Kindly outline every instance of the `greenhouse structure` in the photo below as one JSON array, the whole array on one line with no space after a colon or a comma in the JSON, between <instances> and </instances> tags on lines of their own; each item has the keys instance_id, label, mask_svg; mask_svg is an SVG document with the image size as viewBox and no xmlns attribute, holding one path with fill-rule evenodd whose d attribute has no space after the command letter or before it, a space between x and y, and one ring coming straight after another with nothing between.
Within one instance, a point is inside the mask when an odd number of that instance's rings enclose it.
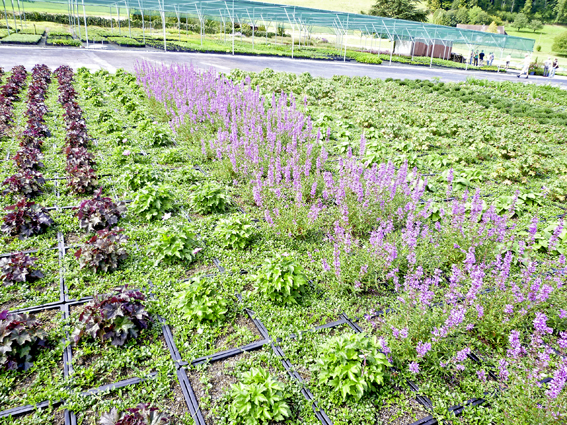
<instances>
[{"instance_id":1,"label":"greenhouse structure","mask_svg":"<svg viewBox=\"0 0 567 425\"><path fill-rule=\"evenodd\" d=\"M384 40L404 46L404 50L413 57L415 45L426 46L426 56L447 57L453 45L461 45L470 50L485 48L500 52L501 58L505 51L513 52L532 52L536 40L519 37L457 28L418 22L375 16L245 0L124 0L117 2L113 0L69 0L50 2L66 4L68 8L69 24L78 28L83 25L84 32L88 34L85 6L109 7L109 16L120 18L120 9L127 11L129 28L131 13L141 14L144 23L144 13L158 13L162 18L164 38L164 49L167 50L165 18L175 16L180 27L185 19L197 19L201 25L201 37L204 33L204 24L208 19L217 21L225 31L247 25L252 29L252 38L254 38L254 29L261 25L267 28L285 27L290 29L293 40L291 44L293 58L293 46L298 42L301 47L302 40L314 33L329 33L335 35L335 42L338 49L344 49L346 56L347 34L359 36L380 49L380 42ZM18 0L8 0L19 9L25 5ZM10 7L7 0L3 0L4 10Z\"/></svg>"}]
</instances>

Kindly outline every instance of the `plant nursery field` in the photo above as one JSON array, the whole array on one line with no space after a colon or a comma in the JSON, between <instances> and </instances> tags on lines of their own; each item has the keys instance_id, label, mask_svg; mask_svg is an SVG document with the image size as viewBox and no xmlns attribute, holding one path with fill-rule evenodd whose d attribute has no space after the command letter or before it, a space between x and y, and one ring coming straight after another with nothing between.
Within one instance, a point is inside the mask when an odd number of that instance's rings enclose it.
<instances>
[{"instance_id":1,"label":"plant nursery field","mask_svg":"<svg viewBox=\"0 0 567 425\"><path fill-rule=\"evenodd\" d=\"M465 83L339 77L322 79L303 74L198 71L190 67L139 62L135 73L77 70L64 66L54 70L43 65L2 71L0 86L0 179L2 183L0 275L0 424L374 424L561 424L567 422L567 296L566 291L567 101L561 88L469 80Z\"/></svg>"}]
</instances>

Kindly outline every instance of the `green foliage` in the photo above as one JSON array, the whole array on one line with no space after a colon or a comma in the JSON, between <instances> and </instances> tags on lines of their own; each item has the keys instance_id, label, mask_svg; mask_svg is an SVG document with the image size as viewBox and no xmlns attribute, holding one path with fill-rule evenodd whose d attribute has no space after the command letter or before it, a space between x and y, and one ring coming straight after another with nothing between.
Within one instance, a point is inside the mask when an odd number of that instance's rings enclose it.
<instances>
[{"instance_id":1,"label":"green foliage","mask_svg":"<svg viewBox=\"0 0 567 425\"><path fill-rule=\"evenodd\" d=\"M319 385L330 386L332 391L343 401L350 397L359 400L366 394L384 383L386 368L390 365L384 354L380 352L381 348L374 336L368 337L364 334L354 334L340 335L330 339L319 347L319 355L314 368L317 373Z\"/></svg>"},{"instance_id":2,"label":"green foliage","mask_svg":"<svg viewBox=\"0 0 567 425\"><path fill-rule=\"evenodd\" d=\"M539 20L535 19L529 23L529 28L533 30L535 32L540 31L544 27L543 23ZM541 46L540 49L541 51Z\"/></svg>"},{"instance_id":3,"label":"green foliage","mask_svg":"<svg viewBox=\"0 0 567 425\"><path fill-rule=\"evenodd\" d=\"M251 368L249 371L242 374L242 382L235 384L231 387L231 395L233 399L231 407L231 412L235 423L240 424L252 425L284 421L291 413L290 408L285 399L284 388L283 384L271 377L268 371L262 368Z\"/></svg>"},{"instance_id":4,"label":"green foliage","mask_svg":"<svg viewBox=\"0 0 567 425\"><path fill-rule=\"evenodd\" d=\"M230 203L229 197L221 186L211 182L205 182L202 184L193 186L193 192L191 198L192 205L195 211L201 214L221 213L226 211Z\"/></svg>"},{"instance_id":5,"label":"green foliage","mask_svg":"<svg viewBox=\"0 0 567 425\"><path fill-rule=\"evenodd\" d=\"M155 147L163 147L171 145L172 141L170 137L166 131L160 128L154 128L149 132L150 141L151 145Z\"/></svg>"},{"instance_id":6,"label":"green foliage","mask_svg":"<svg viewBox=\"0 0 567 425\"><path fill-rule=\"evenodd\" d=\"M515 18L513 23L512 26L518 29L519 32L522 28L528 27L529 21L527 17L524 13L518 13Z\"/></svg>"},{"instance_id":7,"label":"green foliage","mask_svg":"<svg viewBox=\"0 0 567 425\"><path fill-rule=\"evenodd\" d=\"M0 313L0 342L1 346L0 355L0 367L10 370L17 370L22 363L25 371L32 366L33 357L38 349L46 346L46 333L41 328L41 322L32 315L24 313L9 313L7 309Z\"/></svg>"},{"instance_id":8,"label":"green foliage","mask_svg":"<svg viewBox=\"0 0 567 425\"><path fill-rule=\"evenodd\" d=\"M118 36L120 37L107 37L108 40L117 44L121 46L134 47L144 47L144 43L138 41L134 39L126 37L122 37Z\"/></svg>"},{"instance_id":9,"label":"green foliage","mask_svg":"<svg viewBox=\"0 0 567 425\"><path fill-rule=\"evenodd\" d=\"M159 183L163 177L161 173L153 167L141 164L130 163L122 167L121 179L130 190L138 190L143 187L150 186Z\"/></svg>"},{"instance_id":10,"label":"green foliage","mask_svg":"<svg viewBox=\"0 0 567 425\"><path fill-rule=\"evenodd\" d=\"M218 223L214 231L215 239L218 241L220 245L226 248L237 249L243 249L250 244L254 236L254 227L247 217L235 216L228 219L221 219Z\"/></svg>"},{"instance_id":11,"label":"green foliage","mask_svg":"<svg viewBox=\"0 0 567 425\"><path fill-rule=\"evenodd\" d=\"M567 55L567 31L561 33L554 38L554 42L552 46L552 50L557 53L563 55Z\"/></svg>"},{"instance_id":12,"label":"green foliage","mask_svg":"<svg viewBox=\"0 0 567 425\"><path fill-rule=\"evenodd\" d=\"M48 37L47 41L46 39L46 44L50 45L69 46L79 47L83 45L82 44L80 40L69 39L63 38L54 38Z\"/></svg>"},{"instance_id":13,"label":"green foliage","mask_svg":"<svg viewBox=\"0 0 567 425\"><path fill-rule=\"evenodd\" d=\"M372 7L369 12L370 15L381 16L391 18L401 19L422 22L426 22L427 18L427 14L426 11L418 9L417 6L418 0L376 0L376 2Z\"/></svg>"},{"instance_id":14,"label":"green foliage","mask_svg":"<svg viewBox=\"0 0 567 425\"><path fill-rule=\"evenodd\" d=\"M26 44L36 44L40 41L42 37L41 35L25 34L15 34L13 33L8 36L2 39L2 43Z\"/></svg>"},{"instance_id":15,"label":"green foliage","mask_svg":"<svg viewBox=\"0 0 567 425\"><path fill-rule=\"evenodd\" d=\"M144 217L147 220L151 220L163 215L167 211L173 209L173 195L170 187L162 185L158 186L153 185L139 190L132 205L132 210L139 215Z\"/></svg>"},{"instance_id":16,"label":"green foliage","mask_svg":"<svg viewBox=\"0 0 567 425\"><path fill-rule=\"evenodd\" d=\"M196 255L203 249L199 247L196 234L193 229L188 226L171 229L166 228L161 230L158 234L156 239L151 246L156 257L155 266L164 260L170 262L176 260L191 262L195 259Z\"/></svg>"},{"instance_id":17,"label":"green foliage","mask_svg":"<svg viewBox=\"0 0 567 425\"><path fill-rule=\"evenodd\" d=\"M272 259L266 259L260 271L255 277L257 285L259 291L267 296L273 302L284 304L297 303L307 286L308 280L300 264L290 256L285 255L278 255Z\"/></svg>"},{"instance_id":18,"label":"green foliage","mask_svg":"<svg viewBox=\"0 0 567 425\"><path fill-rule=\"evenodd\" d=\"M218 289L213 281L200 277L194 277L188 281L180 283L179 291L175 293L173 302L177 309L192 327L197 327L203 323L214 324L218 323L224 320L227 309L227 302L219 293Z\"/></svg>"}]
</instances>

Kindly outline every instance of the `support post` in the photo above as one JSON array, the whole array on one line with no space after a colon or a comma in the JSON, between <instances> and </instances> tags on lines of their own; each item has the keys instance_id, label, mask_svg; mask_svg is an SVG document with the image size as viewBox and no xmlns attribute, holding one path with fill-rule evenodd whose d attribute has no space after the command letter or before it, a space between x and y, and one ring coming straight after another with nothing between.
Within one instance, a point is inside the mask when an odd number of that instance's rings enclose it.
<instances>
[{"instance_id":1,"label":"support post","mask_svg":"<svg viewBox=\"0 0 567 425\"><path fill-rule=\"evenodd\" d=\"M85 31L86 37L87 48L89 47L88 30L86 14L84 2L84 0L81 0L83 8L83 15L85 27Z\"/></svg>"},{"instance_id":2,"label":"support post","mask_svg":"<svg viewBox=\"0 0 567 425\"><path fill-rule=\"evenodd\" d=\"M10 31L8 21L6 7L5 0L2 0L3 4L4 11L6 24L7 30L9 35L10 35Z\"/></svg>"},{"instance_id":3,"label":"support post","mask_svg":"<svg viewBox=\"0 0 567 425\"><path fill-rule=\"evenodd\" d=\"M392 37L391 44L392 42L391 52L390 56L389 65L391 65L392 61L392 57L395 45L395 42L393 38Z\"/></svg>"},{"instance_id":4,"label":"support post","mask_svg":"<svg viewBox=\"0 0 567 425\"><path fill-rule=\"evenodd\" d=\"M17 0L17 3L19 16L21 29L23 30L22 15L20 8L20 4L19 0Z\"/></svg>"},{"instance_id":5,"label":"support post","mask_svg":"<svg viewBox=\"0 0 567 425\"><path fill-rule=\"evenodd\" d=\"M143 38L143 42L145 45L145 21L143 9L140 3L140 0L138 0L138 3L139 5L142 18L142 22Z\"/></svg>"},{"instance_id":6,"label":"support post","mask_svg":"<svg viewBox=\"0 0 567 425\"><path fill-rule=\"evenodd\" d=\"M433 45L432 43L431 55L430 68L432 67L432 64L434 52L435 44L435 40L432 40Z\"/></svg>"},{"instance_id":7,"label":"support post","mask_svg":"<svg viewBox=\"0 0 567 425\"><path fill-rule=\"evenodd\" d=\"M17 32L17 24L15 12L13 0L11 0L11 1L13 12L14 27Z\"/></svg>"},{"instance_id":8,"label":"support post","mask_svg":"<svg viewBox=\"0 0 567 425\"><path fill-rule=\"evenodd\" d=\"M81 37L81 31L80 18L78 6L78 0L75 0L76 19L76 24L78 32L79 40Z\"/></svg>"},{"instance_id":9,"label":"support post","mask_svg":"<svg viewBox=\"0 0 567 425\"><path fill-rule=\"evenodd\" d=\"M166 29L165 16L165 12L162 7L161 13L162 21L163 32L164 42L164 51L167 52L166 37Z\"/></svg>"},{"instance_id":10,"label":"support post","mask_svg":"<svg viewBox=\"0 0 567 425\"><path fill-rule=\"evenodd\" d=\"M111 31L112 33L113 29L113 22L112 13L112 9L113 8L109 7L110 15Z\"/></svg>"},{"instance_id":11,"label":"support post","mask_svg":"<svg viewBox=\"0 0 567 425\"><path fill-rule=\"evenodd\" d=\"M129 10L128 1L126 0L125 3L127 12L128 22L129 35L130 39L132 37L131 30L130 14Z\"/></svg>"},{"instance_id":12,"label":"support post","mask_svg":"<svg viewBox=\"0 0 567 425\"><path fill-rule=\"evenodd\" d=\"M121 32L120 19L120 10L117 4L116 3L117 17L117 23L119 31L119 35L121 36Z\"/></svg>"}]
</instances>

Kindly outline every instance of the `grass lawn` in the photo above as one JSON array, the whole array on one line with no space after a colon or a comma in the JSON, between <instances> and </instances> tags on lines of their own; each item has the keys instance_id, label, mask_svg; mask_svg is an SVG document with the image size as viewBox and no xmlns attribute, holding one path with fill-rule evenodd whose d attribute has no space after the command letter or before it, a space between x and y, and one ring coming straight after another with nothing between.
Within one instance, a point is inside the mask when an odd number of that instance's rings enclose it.
<instances>
[{"instance_id":1,"label":"grass lawn","mask_svg":"<svg viewBox=\"0 0 567 425\"><path fill-rule=\"evenodd\" d=\"M534 51L534 58L538 57L538 62L542 62L550 56L559 58L560 67L567 67L567 58L558 56L552 52L551 48L554 41L554 37L562 32L567 31L567 26L557 25L545 25L543 29L539 32L534 32L528 29L524 29L518 31L510 26L506 26L506 32L510 35L527 38L531 38L536 40L535 46L541 45L541 52Z\"/></svg>"}]
</instances>

